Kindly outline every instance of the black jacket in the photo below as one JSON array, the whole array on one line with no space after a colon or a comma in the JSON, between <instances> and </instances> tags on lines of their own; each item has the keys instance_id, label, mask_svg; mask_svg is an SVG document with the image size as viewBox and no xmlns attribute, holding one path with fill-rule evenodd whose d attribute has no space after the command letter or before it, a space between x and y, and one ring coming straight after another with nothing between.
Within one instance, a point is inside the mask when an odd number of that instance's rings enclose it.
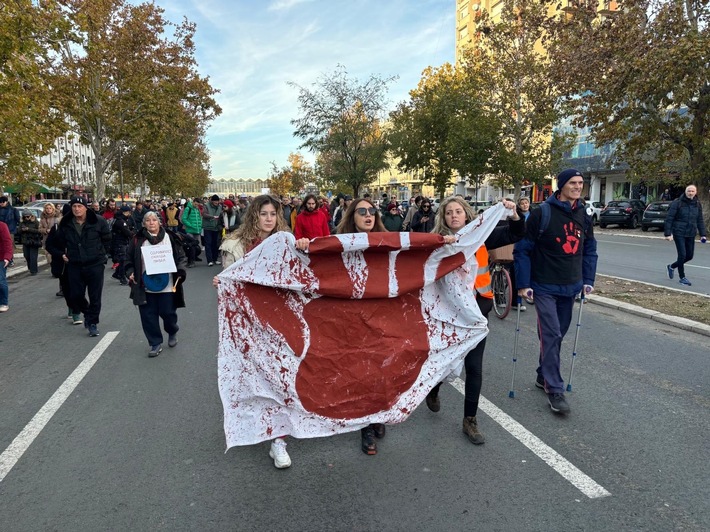
<instances>
[{"instance_id":1,"label":"black jacket","mask_svg":"<svg viewBox=\"0 0 710 532\"><path fill-rule=\"evenodd\" d=\"M691 201L684 193L682 196L673 201L669 209L665 220L664 233L666 237L673 235L676 237L695 237L698 231L701 236L707 236L703 216L702 207L696 195Z\"/></svg>"},{"instance_id":2,"label":"black jacket","mask_svg":"<svg viewBox=\"0 0 710 532\"><path fill-rule=\"evenodd\" d=\"M47 249L51 255L58 256L67 255L69 265L86 266L92 266L106 263L111 241L111 234L107 222L103 217L99 216L91 209L87 209L86 219L81 229L81 234L75 229L74 224L75 217L70 210L67 216L63 216L58 226L56 237L47 242Z\"/></svg>"}]
</instances>

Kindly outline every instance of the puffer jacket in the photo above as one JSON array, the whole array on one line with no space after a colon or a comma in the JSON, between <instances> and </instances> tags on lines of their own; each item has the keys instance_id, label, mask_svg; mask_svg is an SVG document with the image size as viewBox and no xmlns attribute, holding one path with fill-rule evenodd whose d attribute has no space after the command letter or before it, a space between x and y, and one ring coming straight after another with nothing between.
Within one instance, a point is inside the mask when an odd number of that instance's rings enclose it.
<instances>
[{"instance_id":1,"label":"puffer jacket","mask_svg":"<svg viewBox=\"0 0 710 532\"><path fill-rule=\"evenodd\" d=\"M40 231L39 223L34 216L27 220L23 219L20 223L19 230L22 245L30 247L42 247L42 235Z\"/></svg>"},{"instance_id":2,"label":"puffer jacket","mask_svg":"<svg viewBox=\"0 0 710 532\"><path fill-rule=\"evenodd\" d=\"M696 195L691 201L684 193L682 196L673 201L669 209L665 220L664 233L666 237L673 235L677 237L692 238L699 232L701 236L707 236L706 230L703 217L702 207Z\"/></svg>"},{"instance_id":3,"label":"puffer jacket","mask_svg":"<svg viewBox=\"0 0 710 532\"><path fill-rule=\"evenodd\" d=\"M87 266L93 266L106 263L111 241L111 234L106 220L90 209L87 209L86 220L81 229L81 233L77 232L74 226L75 217L71 211L59 221L56 239L47 239L47 250L54 256L68 255L68 265Z\"/></svg>"}]
</instances>

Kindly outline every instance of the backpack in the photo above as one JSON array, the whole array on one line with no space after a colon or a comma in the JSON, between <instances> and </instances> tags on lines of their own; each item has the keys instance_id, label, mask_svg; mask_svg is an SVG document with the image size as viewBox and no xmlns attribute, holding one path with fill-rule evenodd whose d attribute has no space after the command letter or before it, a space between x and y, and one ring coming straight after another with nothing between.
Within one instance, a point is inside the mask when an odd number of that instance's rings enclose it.
<instances>
[{"instance_id":1,"label":"backpack","mask_svg":"<svg viewBox=\"0 0 710 532\"><path fill-rule=\"evenodd\" d=\"M541 217L540 224L538 232L538 239L540 238L548 227L551 215L551 208L549 204L545 201L540 204L541 212ZM583 229L586 234L591 218L585 209L585 221Z\"/></svg>"}]
</instances>

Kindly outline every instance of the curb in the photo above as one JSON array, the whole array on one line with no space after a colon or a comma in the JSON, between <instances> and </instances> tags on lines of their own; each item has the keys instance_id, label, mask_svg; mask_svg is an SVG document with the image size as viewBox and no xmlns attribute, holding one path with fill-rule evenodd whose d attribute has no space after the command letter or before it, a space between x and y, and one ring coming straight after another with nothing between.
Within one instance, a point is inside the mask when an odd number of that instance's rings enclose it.
<instances>
[{"instance_id":1,"label":"curb","mask_svg":"<svg viewBox=\"0 0 710 532\"><path fill-rule=\"evenodd\" d=\"M610 308L622 311L638 316L647 318L654 321L706 336L710 337L710 325L708 325L684 318L678 317L647 309L638 306L591 294L586 298L589 302Z\"/></svg>"}]
</instances>

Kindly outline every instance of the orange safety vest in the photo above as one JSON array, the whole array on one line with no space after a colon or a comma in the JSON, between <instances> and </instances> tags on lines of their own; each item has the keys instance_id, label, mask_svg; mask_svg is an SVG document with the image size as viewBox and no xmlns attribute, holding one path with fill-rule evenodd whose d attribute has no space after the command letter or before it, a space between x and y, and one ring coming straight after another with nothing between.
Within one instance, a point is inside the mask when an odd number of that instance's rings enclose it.
<instances>
[{"instance_id":1,"label":"orange safety vest","mask_svg":"<svg viewBox=\"0 0 710 532\"><path fill-rule=\"evenodd\" d=\"M493 295L491 287L491 279L489 269L489 257L487 249L484 244L476 251L476 258L478 265L477 275L474 283L474 287L477 293L486 298L493 299Z\"/></svg>"}]
</instances>

